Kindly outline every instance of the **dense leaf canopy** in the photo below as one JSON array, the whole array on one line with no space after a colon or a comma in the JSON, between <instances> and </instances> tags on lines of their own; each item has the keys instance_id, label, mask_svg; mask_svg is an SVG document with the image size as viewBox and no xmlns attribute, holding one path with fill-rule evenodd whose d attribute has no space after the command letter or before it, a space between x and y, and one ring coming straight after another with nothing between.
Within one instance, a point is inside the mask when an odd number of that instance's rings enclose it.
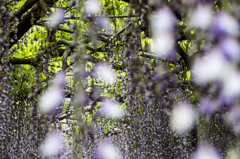
<instances>
[{"instance_id":1,"label":"dense leaf canopy","mask_svg":"<svg viewBox=\"0 0 240 159\"><path fill-rule=\"evenodd\" d=\"M240 24L240 3L236 0L84 0L0 0L0 89L0 150L2 158L85 158L106 159L129 158L186 158L203 159L238 158L239 154L240 110L239 100L240 94L240 47L239 42Z\"/></svg>"}]
</instances>

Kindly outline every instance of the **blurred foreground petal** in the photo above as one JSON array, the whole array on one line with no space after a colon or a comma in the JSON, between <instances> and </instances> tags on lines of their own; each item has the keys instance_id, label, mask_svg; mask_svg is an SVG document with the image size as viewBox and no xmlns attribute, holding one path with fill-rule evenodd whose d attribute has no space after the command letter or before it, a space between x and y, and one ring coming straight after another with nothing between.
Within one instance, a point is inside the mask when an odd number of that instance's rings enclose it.
<instances>
[{"instance_id":1,"label":"blurred foreground petal","mask_svg":"<svg viewBox=\"0 0 240 159\"><path fill-rule=\"evenodd\" d=\"M60 105L62 101L61 97L63 97L63 93L62 90L55 87L51 88L43 95L42 96L40 99L39 105L40 109L42 112L43 113L47 113L54 109L55 108L59 105Z\"/></svg>"},{"instance_id":2,"label":"blurred foreground petal","mask_svg":"<svg viewBox=\"0 0 240 159\"><path fill-rule=\"evenodd\" d=\"M48 134L46 138L42 143L41 148L41 153L43 157L49 157L54 155L58 155L63 147L63 137L60 133L54 132L55 133L51 132L53 133Z\"/></svg>"},{"instance_id":3,"label":"blurred foreground petal","mask_svg":"<svg viewBox=\"0 0 240 159\"><path fill-rule=\"evenodd\" d=\"M48 20L48 27L53 28L58 26L59 24L64 22L64 16L65 14L63 10L59 9L60 10L56 10L53 14L52 12L49 22Z\"/></svg>"},{"instance_id":4,"label":"blurred foreground petal","mask_svg":"<svg viewBox=\"0 0 240 159\"><path fill-rule=\"evenodd\" d=\"M228 60L238 62L240 61L240 48L239 44L235 39L231 38L225 38L221 41L220 46L221 48L224 54L224 55Z\"/></svg>"},{"instance_id":5,"label":"blurred foreground petal","mask_svg":"<svg viewBox=\"0 0 240 159\"><path fill-rule=\"evenodd\" d=\"M64 72L60 72L55 76L55 80L52 87L51 87L40 97L39 106L42 113L47 113L51 111L62 103L62 98L64 95L63 91L62 90L63 85L64 87L65 79L65 74Z\"/></svg>"},{"instance_id":6,"label":"blurred foreground petal","mask_svg":"<svg viewBox=\"0 0 240 159\"><path fill-rule=\"evenodd\" d=\"M113 145L108 142L104 141L102 142L100 142L94 155L95 159L120 159L121 157L120 151Z\"/></svg>"},{"instance_id":7,"label":"blurred foreground petal","mask_svg":"<svg viewBox=\"0 0 240 159\"><path fill-rule=\"evenodd\" d=\"M162 58L172 57L171 56L171 55L174 51L174 46L173 37L170 35L166 34L161 36L157 38L155 38L153 39L154 43L154 53L158 56Z\"/></svg>"},{"instance_id":8,"label":"blurred foreground petal","mask_svg":"<svg viewBox=\"0 0 240 159\"><path fill-rule=\"evenodd\" d=\"M106 101L102 103L102 110L101 110L104 116L114 118L120 118L124 116L124 108L117 104L117 103L109 101Z\"/></svg>"},{"instance_id":9,"label":"blurred foreground petal","mask_svg":"<svg viewBox=\"0 0 240 159\"><path fill-rule=\"evenodd\" d=\"M195 154L193 159L221 159L221 157L220 156L214 148L208 145L203 145L198 148L196 153Z\"/></svg>"},{"instance_id":10,"label":"blurred foreground petal","mask_svg":"<svg viewBox=\"0 0 240 159\"><path fill-rule=\"evenodd\" d=\"M211 6L205 5L200 5L188 16L190 16L190 20L189 23L190 27L194 27L193 28L205 30L209 28L213 20L213 12L211 8Z\"/></svg>"},{"instance_id":11,"label":"blurred foreground petal","mask_svg":"<svg viewBox=\"0 0 240 159\"><path fill-rule=\"evenodd\" d=\"M155 37L157 37L162 34L167 32L171 32L173 28L177 23L176 19L174 15L170 9L166 7L161 9L157 12L157 13L153 15L151 21L153 33Z\"/></svg>"},{"instance_id":12,"label":"blurred foreground petal","mask_svg":"<svg viewBox=\"0 0 240 159\"><path fill-rule=\"evenodd\" d=\"M171 126L173 130L177 132L182 133L189 131L193 126L193 125L195 122L195 113L193 109L189 105L185 104L181 104L174 107L171 116Z\"/></svg>"},{"instance_id":13,"label":"blurred foreground petal","mask_svg":"<svg viewBox=\"0 0 240 159\"><path fill-rule=\"evenodd\" d=\"M217 15L216 15L212 29L213 38L214 37L216 37L224 35L229 35L235 37L239 35L239 25L237 20L233 17L227 13L223 12L221 12Z\"/></svg>"},{"instance_id":14,"label":"blurred foreground petal","mask_svg":"<svg viewBox=\"0 0 240 159\"><path fill-rule=\"evenodd\" d=\"M115 82L116 78L116 74L115 73L107 63L99 63L95 65L94 68L94 73L98 78L98 76L102 79L107 83Z\"/></svg>"},{"instance_id":15,"label":"blurred foreground petal","mask_svg":"<svg viewBox=\"0 0 240 159\"><path fill-rule=\"evenodd\" d=\"M223 56L221 51L217 48L212 50L210 55L205 58L201 58L196 61L193 66L194 79L197 84L204 84L217 80L221 80L226 77L230 70L230 66L226 59Z\"/></svg>"},{"instance_id":16,"label":"blurred foreground petal","mask_svg":"<svg viewBox=\"0 0 240 159\"><path fill-rule=\"evenodd\" d=\"M101 6L99 1L97 0L89 0L89 1L85 6L86 12L90 14L96 14L100 12L100 10Z\"/></svg>"}]
</instances>

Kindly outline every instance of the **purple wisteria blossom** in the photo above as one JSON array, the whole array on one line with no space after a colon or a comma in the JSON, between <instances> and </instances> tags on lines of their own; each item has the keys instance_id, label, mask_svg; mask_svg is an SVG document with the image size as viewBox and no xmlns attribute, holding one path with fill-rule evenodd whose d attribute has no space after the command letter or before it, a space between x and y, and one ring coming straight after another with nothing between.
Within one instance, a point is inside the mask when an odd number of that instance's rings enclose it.
<instances>
[{"instance_id":1,"label":"purple wisteria blossom","mask_svg":"<svg viewBox=\"0 0 240 159\"><path fill-rule=\"evenodd\" d=\"M63 10L61 9L59 9L57 10L51 14L50 18L48 22L48 27L50 28L54 28L58 26L60 24L64 22L64 18L65 14Z\"/></svg>"}]
</instances>

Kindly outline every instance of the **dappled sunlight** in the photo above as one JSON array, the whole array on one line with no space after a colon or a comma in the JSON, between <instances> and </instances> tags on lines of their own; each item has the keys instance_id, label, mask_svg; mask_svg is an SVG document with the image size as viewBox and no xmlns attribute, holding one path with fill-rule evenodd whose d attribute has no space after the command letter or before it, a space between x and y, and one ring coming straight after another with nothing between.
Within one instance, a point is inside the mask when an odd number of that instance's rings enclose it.
<instances>
[{"instance_id":1,"label":"dappled sunlight","mask_svg":"<svg viewBox=\"0 0 240 159\"><path fill-rule=\"evenodd\" d=\"M39 1L29 0L9 0L0 2L0 104L0 146L1 158L41 158L78 159L156 159L224 159L239 159L240 109L240 47L239 43L240 19L240 2L227 0L167 0L89 0L85 1L75 0L43 0Z\"/></svg>"}]
</instances>

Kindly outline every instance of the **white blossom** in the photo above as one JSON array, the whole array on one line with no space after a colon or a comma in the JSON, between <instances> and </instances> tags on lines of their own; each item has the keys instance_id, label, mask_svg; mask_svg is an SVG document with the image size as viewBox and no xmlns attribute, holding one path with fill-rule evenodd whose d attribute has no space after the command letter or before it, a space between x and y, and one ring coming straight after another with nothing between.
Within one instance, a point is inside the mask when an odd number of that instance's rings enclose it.
<instances>
[{"instance_id":1,"label":"white blossom","mask_svg":"<svg viewBox=\"0 0 240 159\"><path fill-rule=\"evenodd\" d=\"M108 159L120 159L121 157L121 155L119 149L117 148L113 145L107 142L101 142L98 146L98 147L95 158Z\"/></svg>"},{"instance_id":2,"label":"white blossom","mask_svg":"<svg viewBox=\"0 0 240 159\"><path fill-rule=\"evenodd\" d=\"M96 14L100 12L101 6L99 1L97 0L89 0L89 1L85 6L86 12L90 14Z\"/></svg>"},{"instance_id":3,"label":"white blossom","mask_svg":"<svg viewBox=\"0 0 240 159\"><path fill-rule=\"evenodd\" d=\"M50 19L48 22L48 27L53 28L58 26L59 24L64 22L64 16L65 14L63 10L59 9L60 10L57 10L51 14Z\"/></svg>"},{"instance_id":4,"label":"white blossom","mask_svg":"<svg viewBox=\"0 0 240 159\"><path fill-rule=\"evenodd\" d=\"M189 19L189 24L191 27L204 30L209 28L213 20L213 12L211 8L211 6L205 5L199 5L193 12L189 14L190 20Z\"/></svg>"},{"instance_id":5,"label":"white blossom","mask_svg":"<svg viewBox=\"0 0 240 159\"><path fill-rule=\"evenodd\" d=\"M173 43L174 45L173 40L173 39L171 35L167 34L163 35L158 37L159 38L155 38L153 39L154 45L154 51L157 56L160 57L164 58L170 56L170 55L173 51L174 50Z\"/></svg>"},{"instance_id":6,"label":"white blossom","mask_svg":"<svg viewBox=\"0 0 240 159\"><path fill-rule=\"evenodd\" d=\"M186 104L181 104L174 107L171 116L171 126L173 130L177 132L182 133L189 131L192 127L195 121L195 113L193 109L192 109L190 105Z\"/></svg>"},{"instance_id":7,"label":"white blossom","mask_svg":"<svg viewBox=\"0 0 240 159\"><path fill-rule=\"evenodd\" d=\"M198 148L196 153L195 154L193 159L221 159L221 158L214 148L208 145L203 145Z\"/></svg>"},{"instance_id":8,"label":"white blossom","mask_svg":"<svg viewBox=\"0 0 240 159\"><path fill-rule=\"evenodd\" d=\"M95 65L94 68L94 72L96 76L98 76L107 83L115 82L116 78L116 74L115 73L107 63L99 63Z\"/></svg>"},{"instance_id":9,"label":"white blossom","mask_svg":"<svg viewBox=\"0 0 240 159\"><path fill-rule=\"evenodd\" d=\"M231 70L231 66L230 65L225 58L224 58L222 53L221 50L217 49L213 49L210 54L205 58L197 59L194 64L193 67L194 79L197 84L203 84L217 80L222 80L229 74Z\"/></svg>"},{"instance_id":10,"label":"white blossom","mask_svg":"<svg viewBox=\"0 0 240 159\"><path fill-rule=\"evenodd\" d=\"M237 73L233 73L227 77L224 81L223 85L223 89L222 92L224 97L228 97L232 98L236 97L240 95L240 74L236 72Z\"/></svg>"},{"instance_id":11,"label":"white blossom","mask_svg":"<svg viewBox=\"0 0 240 159\"><path fill-rule=\"evenodd\" d=\"M118 104L114 102L108 101L106 101L102 103L102 112L104 116L114 118L120 118L124 116L124 108L122 107Z\"/></svg>"},{"instance_id":12,"label":"white blossom","mask_svg":"<svg viewBox=\"0 0 240 159\"><path fill-rule=\"evenodd\" d=\"M53 155L57 155L59 152L60 154L60 152L63 147L63 137L60 133L54 132L55 133L51 132L53 133L48 134L46 138L42 143L41 148L40 148L42 156L44 157L48 157Z\"/></svg>"},{"instance_id":13,"label":"white blossom","mask_svg":"<svg viewBox=\"0 0 240 159\"><path fill-rule=\"evenodd\" d=\"M160 36L158 35L164 33L168 32L171 32L172 28L173 30L174 24L175 26L177 22L175 17L171 10L169 8L165 7L165 8L160 9L157 13L152 16L151 21L153 32L153 36Z\"/></svg>"},{"instance_id":14,"label":"white blossom","mask_svg":"<svg viewBox=\"0 0 240 159\"><path fill-rule=\"evenodd\" d=\"M40 99L39 106L42 113L47 113L54 109L55 108L60 104L61 104L61 99L62 101L61 96L62 98L63 94L62 90L57 87L52 87L54 88L49 88L45 94L44 93Z\"/></svg>"},{"instance_id":15,"label":"white blossom","mask_svg":"<svg viewBox=\"0 0 240 159\"><path fill-rule=\"evenodd\" d=\"M222 12L221 12L216 16L215 21L215 26L214 24L215 28L213 29L216 29L220 31L228 34L229 35L234 36L234 37L239 35L239 25L236 19L230 15L226 13Z\"/></svg>"},{"instance_id":16,"label":"white blossom","mask_svg":"<svg viewBox=\"0 0 240 159\"><path fill-rule=\"evenodd\" d=\"M52 87L51 87L40 97L39 106L42 113L47 113L51 111L55 108L60 105L62 101L63 93L62 88L65 82L65 73L61 71L62 72L58 72L55 77L55 80Z\"/></svg>"},{"instance_id":17,"label":"white blossom","mask_svg":"<svg viewBox=\"0 0 240 159\"><path fill-rule=\"evenodd\" d=\"M231 38L226 38L222 40L220 44L220 46L223 52L226 57L227 58L232 61L239 62L240 60L240 48L239 44L235 39Z\"/></svg>"}]
</instances>

